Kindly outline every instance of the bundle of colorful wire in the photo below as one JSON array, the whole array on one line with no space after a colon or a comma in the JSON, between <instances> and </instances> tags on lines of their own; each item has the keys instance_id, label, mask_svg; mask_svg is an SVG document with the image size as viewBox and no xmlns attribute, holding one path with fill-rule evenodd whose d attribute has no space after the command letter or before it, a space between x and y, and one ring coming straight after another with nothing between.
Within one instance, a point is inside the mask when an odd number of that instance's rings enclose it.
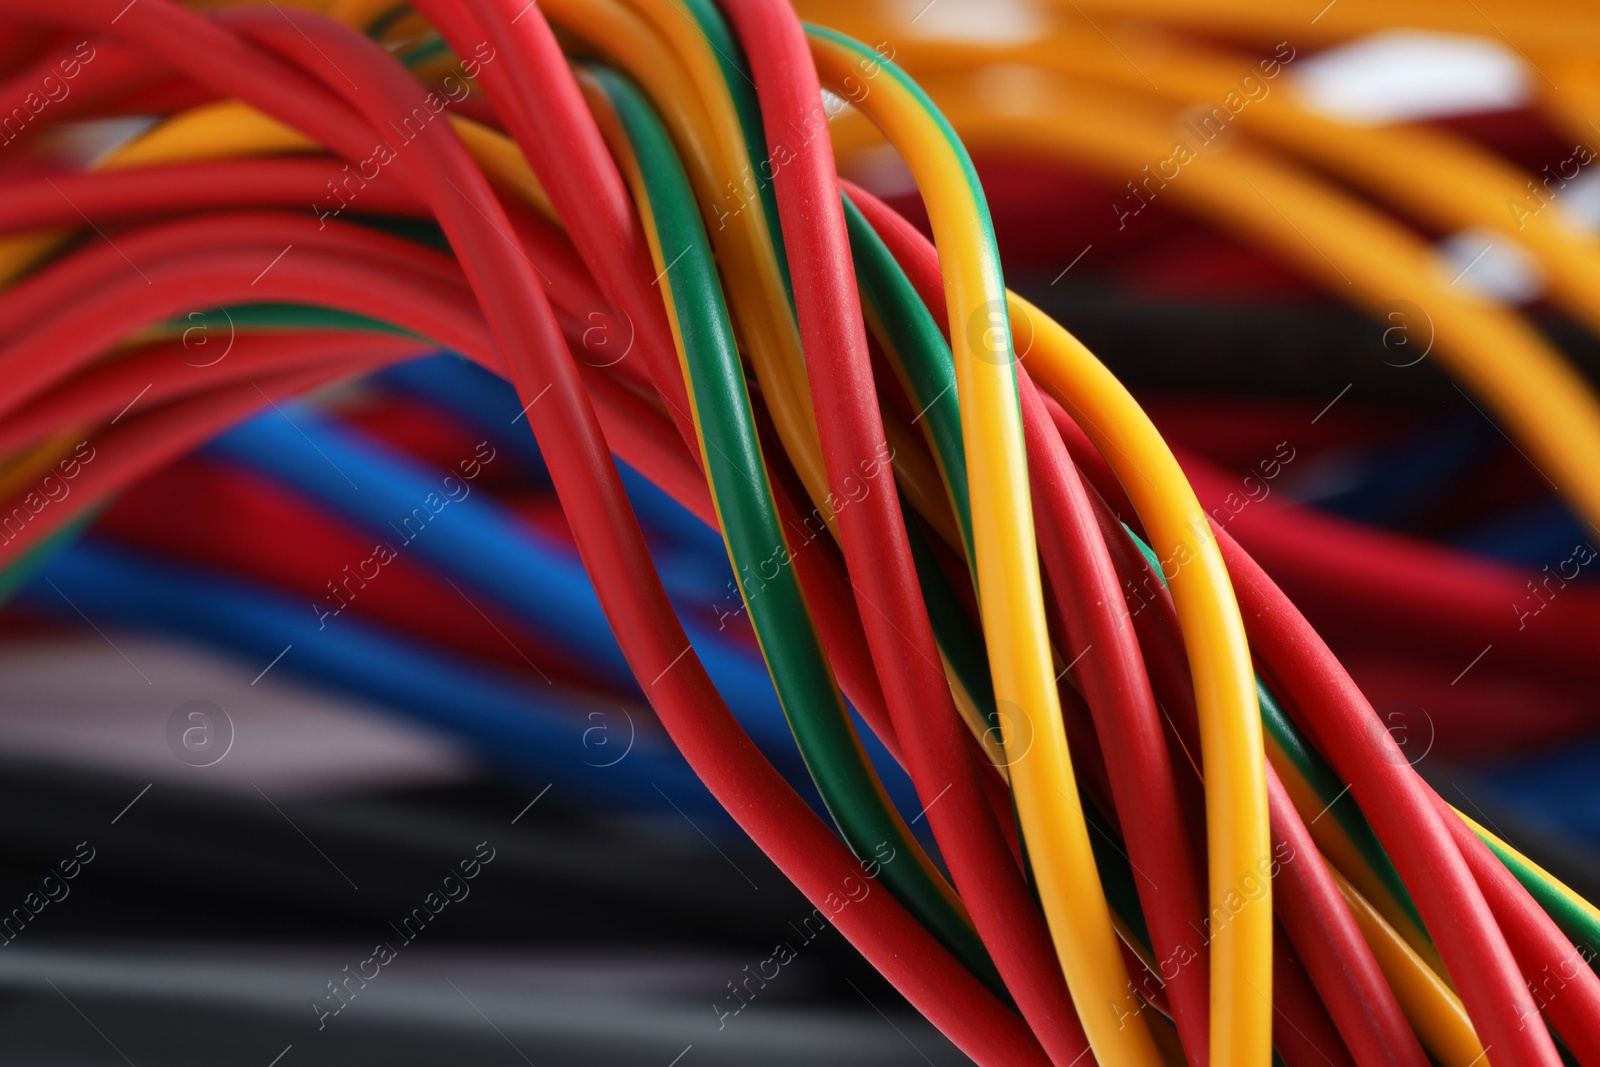
<instances>
[{"instance_id":1,"label":"bundle of colorful wire","mask_svg":"<svg viewBox=\"0 0 1600 1067\"><path fill-rule=\"evenodd\" d=\"M1169 446L1121 383L1067 330L1008 289L969 146L1132 180L1131 212L1159 192L1373 310L1402 295L1429 310L1437 355L1589 522L1600 522L1600 409L1590 388L1516 312L1454 287L1407 225L1359 198L1352 186L1433 227L1514 229L1546 266L1555 300L1595 325L1600 257L1556 217L1507 216L1498 193L1522 176L1461 137L1333 122L1290 98L1235 109L1233 82L1274 78L1295 48L1249 59L1218 44L1296 39L1304 49L1394 23L1393 5L1347 0L1316 18L1256 2L1071 4L1072 13L1018 8L1036 23L1023 43L972 44L918 35L919 12L816 0L798 17L784 0L385 0L181 6L171 0L2 0L0 434L6 588L38 608L128 620L251 651L291 645L291 668L368 693L610 804L649 803L654 793L726 812L915 1007L979 1064L1600 1064L1600 912L1436 794L1304 615L1202 505ZM1517 19L1514 41L1560 72L1550 107L1575 129L1595 100L1595 19L1581 4L1547 3ZM577 755L608 690L644 698L664 729L609 778ZM1168 116L1216 98L1257 142L1190 167L1173 146ZM916 185L933 239L835 168L887 146ZM1328 588L1384 585L1377 557L1346 543L1336 571L1288 532L1263 550ZM567 662L556 686L509 679L534 643ZM268 515L334 571L290 573ZM511 466L554 487L543 503L492 495ZM1417 2L1409 24L1476 31L1472 12ZM1145 18L1133 56L1098 30L1118 12ZM510 659L459 640L476 615L507 639ZM1449 578L1389 568L1441 597ZM704 562L698 578L657 563L672 554ZM156 561L159 548L224 579Z\"/></svg>"}]
</instances>

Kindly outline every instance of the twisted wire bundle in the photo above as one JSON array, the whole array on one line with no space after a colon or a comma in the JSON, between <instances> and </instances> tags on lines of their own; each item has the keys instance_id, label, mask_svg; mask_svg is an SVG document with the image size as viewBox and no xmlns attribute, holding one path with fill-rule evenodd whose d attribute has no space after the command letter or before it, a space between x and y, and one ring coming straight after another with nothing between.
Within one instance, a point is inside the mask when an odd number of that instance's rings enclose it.
<instances>
[{"instance_id":1,"label":"twisted wire bundle","mask_svg":"<svg viewBox=\"0 0 1600 1067\"><path fill-rule=\"evenodd\" d=\"M925 40L868 6L815 4L805 26L782 0L486 0L182 7L168 0L82 0L49 8L3 0L7 63L0 114L22 114L0 198L0 381L8 582L66 561L97 609L230 640L292 643L301 669L339 679L605 796L694 787L665 738L725 811L898 989L977 1063L1512 1064L1600 1063L1600 983L1587 965L1600 932L1596 909L1435 793L1303 614L1199 501L1173 451L1119 381L1062 326L1007 288L970 145L1126 176L1171 153L1164 114L1224 94L1253 61L1167 40L1125 63L1077 32L995 47ZM1312 163L1437 226L1497 225L1485 191L1518 182L1487 154L1443 135L1345 127L1288 101L1232 112L1262 147L1211 156L1163 180L1158 193L1262 245L1369 308L1409 293L1433 316L1439 356L1589 519L1600 519L1600 409L1576 372L1514 312L1451 288L1405 226L1311 172ZM212 439L207 499L291 515L309 540L342 545L323 512L385 539L338 548L359 570L297 619L270 597L195 580L79 535L113 498ZM588 724L583 701L515 688L337 617L347 607L416 617L384 571L395 558L414 589L456 577L576 662L564 687L630 672L666 734L646 741L647 777L596 779L557 750ZM468 425L452 490L292 397L375 374ZM548 477L587 582L467 469L493 473L499 450ZM246 525L190 538L155 515L123 512L112 526L269 582L273 547ZM1595 251L1552 218L1527 221L1556 298L1593 323ZM703 541L718 530L737 598L710 614L664 582L655 556ZM834 164L886 142L904 162L927 210L932 240ZM74 122L153 116L86 166L49 149L49 135ZM1562 31L1594 30L1577 6L1547 5L1530 48L1579 49ZM1002 108L972 86L995 63L1038 75ZM1270 6L1232 3L1212 26L1271 36L1280 30ZM515 403L460 361L392 370L442 348L515 386ZM412 617L409 639L446 647L449 630ZM1346 0L1338 16L1370 29L1376 6ZM1449 175L1444 195L1405 179L1426 167ZM1185 24L1183 5L1147 4L1141 13Z\"/></svg>"}]
</instances>

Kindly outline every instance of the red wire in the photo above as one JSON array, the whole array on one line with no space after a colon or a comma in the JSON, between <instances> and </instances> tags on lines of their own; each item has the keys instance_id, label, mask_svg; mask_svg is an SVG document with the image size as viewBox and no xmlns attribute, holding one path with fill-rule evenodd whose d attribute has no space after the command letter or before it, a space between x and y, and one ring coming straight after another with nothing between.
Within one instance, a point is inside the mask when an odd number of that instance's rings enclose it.
<instances>
[{"instance_id":1,"label":"red wire","mask_svg":"<svg viewBox=\"0 0 1600 1067\"><path fill-rule=\"evenodd\" d=\"M121 542L246 577L311 603L334 607L327 583L340 584L343 569L373 555L373 541L365 532L342 523L290 491L234 465L189 458L135 485L95 520L95 531ZM444 580L419 563L402 555L384 566L384 580L365 586L344 611L417 640L519 675L522 681L542 685L546 679L599 692L616 690L603 675L585 672L575 659L491 604L468 605Z\"/></svg>"},{"instance_id":2,"label":"red wire","mask_svg":"<svg viewBox=\"0 0 1600 1067\"><path fill-rule=\"evenodd\" d=\"M262 207L305 208L328 198L327 183L343 176L343 165L327 157L285 157L164 164L88 172L60 171L0 181L0 233L67 225L80 226L85 215L104 227L109 220L183 212L194 213L225 208ZM406 216L425 215L425 208L415 197L391 183L374 181L352 202L351 211Z\"/></svg>"},{"instance_id":3,"label":"red wire","mask_svg":"<svg viewBox=\"0 0 1600 1067\"><path fill-rule=\"evenodd\" d=\"M1288 1067L1354 1067L1354 1061L1339 1032L1288 941L1278 928L1273 939L1272 1001L1273 1007L1272 1048Z\"/></svg>"},{"instance_id":4,"label":"red wire","mask_svg":"<svg viewBox=\"0 0 1600 1067\"><path fill-rule=\"evenodd\" d=\"M1204 913L1200 882L1184 832L1177 787L1160 720L1133 630L1103 608L1121 601L1117 578L1080 481L1027 375L1019 365L1019 390L1036 514L1047 518L1039 523L1039 543L1057 605L1065 622L1066 656L1077 665L1109 769L1113 796L1134 870L1145 875L1135 880L1158 958L1187 961L1168 980L1167 990L1190 1063L1198 1065L1208 1060L1209 998L1205 947L1192 944ZM916 249L910 227L888 223L892 212L876 204L868 220L885 223L882 234L929 309L942 307L942 281L935 258Z\"/></svg>"},{"instance_id":5,"label":"red wire","mask_svg":"<svg viewBox=\"0 0 1600 1067\"><path fill-rule=\"evenodd\" d=\"M1039 1040L1058 1065L1078 1061L1088 1047L1043 919L1001 835L950 691L910 550L891 469L884 463L878 477L885 479L834 517L871 656L910 775L959 892L1007 987ZM887 451L829 138L825 132L787 148L794 158L778 169L774 184L828 484L838 496ZM749 57L772 154L784 149L789 130L804 128L815 114L821 91L800 22L788 4L754 0L727 4L726 12Z\"/></svg>"},{"instance_id":6,"label":"red wire","mask_svg":"<svg viewBox=\"0 0 1600 1067\"><path fill-rule=\"evenodd\" d=\"M54 264L0 294L0 335L15 336L37 324L39 308L69 304L77 294L143 273L141 265L190 252L227 247L234 254L248 248L265 255L252 277L257 285L290 258L295 247L349 257L369 267L391 266L465 296L468 291L458 265L448 256L368 228L345 224L320 225L310 215L284 212L254 212L179 219L120 234L115 241L96 242L78 254Z\"/></svg>"},{"instance_id":7,"label":"red wire","mask_svg":"<svg viewBox=\"0 0 1600 1067\"><path fill-rule=\"evenodd\" d=\"M123 408L131 396L148 408L153 401L187 396L243 376L283 372L317 354L304 352L305 340L315 341L318 335L240 334L227 358L209 367L180 366L182 356L194 353L179 341L153 346L93 368L52 390L9 421L5 433L32 440L46 425L82 424ZM437 297L369 267L309 254L285 262L257 286L246 287L237 256L222 266L218 253L206 252L195 258L158 261L150 269L164 290L172 273L186 271L198 279L186 295L206 306L226 301L247 287L255 299L318 300L337 307L343 297L349 309L393 317L400 324L424 331L441 314L428 301ZM327 370L343 373L374 366L362 353L388 351L393 359L433 347L399 337L355 333L330 335L320 355ZM126 317L104 331L108 334L136 328L148 312L139 310L145 300L161 294L129 276L120 280L122 290L103 286L89 301L57 309L45 304L38 309L45 318L76 312L103 321L107 313L99 302L115 303ZM632 433L661 416L601 372L589 370L585 376L602 401L607 434ZM498 365L480 321L454 324L461 337L460 350L493 370ZM703 479L686 460L677 466L682 483L698 491L706 515L712 511ZM75 349L56 349L56 357L69 366L81 361L92 344ZM681 455L683 446L665 423L663 439ZM457 297L442 313L455 314L466 301ZM50 424L34 419L34 408L47 408ZM661 478L659 461L652 461L651 472ZM43 536L45 526L28 536Z\"/></svg>"},{"instance_id":8,"label":"red wire","mask_svg":"<svg viewBox=\"0 0 1600 1067\"><path fill-rule=\"evenodd\" d=\"M1523 1023L1536 1010L1502 931L1452 836L1449 824L1434 807L1436 796L1418 776L1346 672L1286 596L1220 526L1215 531L1239 601L1251 646L1285 698L1289 709L1351 791L1404 881L1428 930L1449 935L1436 937L1441 957L1485 1047L1495 1047L1497 1063L1554 1065L1560 1062L1547 1030Z\"/></svg>"},{"instance_id":9,"label":"red wire","mask_svg":"<svg viewBox=\"0 0 1600 1067\"><path fill-rule=\"evenodd\" d=\"M525 4L501 5L479 3L467 6L424 0L417 6L461 56L476 53L477 43L493 39L512 56L482 64L481 79L513 137L534 169L564 226L610 305L624 316L648 367L654 384L698 466L699 456L687 392L660 293L644 280L656 276L642 225L624 182L542 12Z\"/></svg>"},{"instance_id":10,"label":"red wire","mask_svg":"<svg viewBox=\"0 0 1600 1067\"><path fill-rule=\"evenodd\" d=\"M147 406L164 403L202 389L245 381L261 374L281 373L319 364L356 367L375 367L432 352L432 345L398 337L356 333L237 334L231 338L223 334L222 323L208 323L205 346L163 341L96 366L40 396L0 422L0 454L10 454L62 426L99 423L118 415L132 400Z\"/></svg>"},{"instance_id":11,"label":"red wire","mask_svg":"<svg viewBox=\"0 0 1600 1067\"><path fill-rule=\"evenodd\" d=\"M289 256L252 282L251 277L279 250L246 252L208 252L147 262L139 274L126 273L100 285L95 303L104 313L93 317L82 313L83 300L61 304L64 314L47 317L0 350L0 373L8 381L8 391L0 400L0 412L10 413L32 395L62 379L139 328L201 308L214 308L238 303L279 300L343 308L406 326L455 350L485 356L493 351L465 295L447 285L412 276L409 285L396 283L396 272L314 251ZM215 276L196 278L196 268L210 269ZM40 303L40 311L57 305Z\"/></svg>"},{"instance_id":12,"label":"red wire","mask_svg":"<svg viewBox=\"0 0 1600 1067\"><path fill-rule=\"evenodd\" d=\"M1537 986L1547 995L1535 999L1568 1047L1583 1064L1600 1064L1600 978L1551 918L1479 837L1463 822L1443 799L1434 795L1434 806L1474 875L1509 942L1530 991Z\"/></svg>"},{"instance_id":13,"label":"red wire","mask_svg":"<svg viewBox=\"0 0 1600 1067\"><path fill-rule=\"evenodd\" d=\"M425 193L468 273L523 396L544 404L532 422L601 601L637 676L655 678L649 690L660 716L689 759L724 804L812 900L827 903L857 868L854 860L755 749L727 712L682 634L653 568L561 334L528 264L507 238L510 224L446 123L429 126L432 150L394 161ZM888 894L878 893L834 916L836 923L957 1044L991 1062L1039 1061L1026 1030L941 948ZM208 84L261 106L352 156L346 105L302 84L299 74L164 0L148 0L127 12L116 27ZM333 78L354 69L366 90L349 93L372 127L381 128L424 104L421 89L388 55L347 29L301 12L278 9L285 27L229 12L257 38L291 55L308 50L306 74L337 63ZM93 0L64 13L46 12L43 17L63 20L113 17L106 4ZM0 8L37 19L39 12L17 11L17 0L3 0Z\"/></svg>"},{"instance_id":14,"label":"red wire","mask_svg":"<svg viewBox=\"0 0 1600 1067\"><path fill-rule=\"evenodd\" d=\"M71 495L35 514L19 534L0 548L13 561L85 512L144 477L156 471L267 404L270 397L294 395L341 376L341 371L316 368L265 377L254 383L230 385L132 415L118 425L103 430L90 441L94 450L90 461L82 463ZM20 509L29 514L20 497L6 502L0 513L9 517Z\"/></svg>"},{"instance_id":15,"label":"red wire","mask_svg":"<svg viewBox=\"0 0 1600 1067\"><path fill-rule=\"evenodd\" d=\"M1269 508L1245 507L1226 528L1293 593L1303 610L1343 629L1455 656L1471 657L1492 640L1496 662L1514 662L1581 681L1590 680L1595 629L1600 628L1600 594L1553 580L1536 595L1529 590L1529 574L1509 566L1333 517L1284 500ZM1217 503L1236 486L1207 463L1180 453L1179 458L1203 502ZM1519 619L1516 604L1539 610L1532 618ZM1533 575L1535 586L1547 578L1542 573Z\"/></svg>"},{"instance_id":16,"label":"red wire","mask_svg":"<svg viewBox=\"0 0 1600 1067\"><path fill-rule=\"evenodd\" d=\"M1267 775L1274 859L1282 865L1274 894L1274 911L1296 949L1318 994L1359 1067L1428 1067L1429 1062L1306 827L1270 762Z\"/></svg>"},{"instance_id":17,"label":"red wire","mask_svg":"<svg viewBox=\"0 0 1600 1067\"><path fill-rule=\"evenodd\" d=\"M1162 961L1182 961L1165 985L1191 1064L1208 1061L1209 993L1206 944L1194 945L1205 911L1197 867L1189 862L1192 850L1185 839L1177 788L1160 718L1133 628L1106 607L1121 603L1119 583L1083 486L1029 378L1019 372L1019 390L1035 512L1043 520L1038 523L1040 551L1065 625L1065 654L1075 667L1095 722L1125 840L1155 952Z\"/></svg>"},{"instance_id":18,"label":"red wire","mask_svg":"<svg viewBox=\"0 0 1600 1067\"><path fill-rule=\"evenodd\" d=\"M38 53L30 64L0 84L0 114L12 118L18 111L31 117L22 127L5 129L7 147L13 147L17 141L33 137L51 125L92 111L109 95L134 92L160 79L162 71L151 68L147 58L134 48L100 36L100 26L87 27L95 36L84 41L92 51L78 52L78 42L54 44ZM36 112L26 104L29 97L43 98L42 87L47 76L66 86L68 94ZM75 78L65 80L63 64L77 63ZM93 56L87 63L79 55Z\"/></svg>"}]
</instances>

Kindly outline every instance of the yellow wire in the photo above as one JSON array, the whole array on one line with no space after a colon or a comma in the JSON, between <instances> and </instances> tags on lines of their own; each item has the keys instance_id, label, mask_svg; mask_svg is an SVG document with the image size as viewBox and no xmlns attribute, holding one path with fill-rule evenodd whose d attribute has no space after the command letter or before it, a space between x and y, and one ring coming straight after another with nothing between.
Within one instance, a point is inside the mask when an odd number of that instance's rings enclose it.
<instances>
[{"instance_id":1,"label":"yellow wire","mask_svg":"<svg viewBox=\"0 0 1600 1067\"><path fill-rule=\"evenodd\" d=\"M1258 874L1269 853L1263 744L1252 669L1241 620L1224 564L1204 514L1177 463L1152 423L1116 378L1065 329L1018 296L1010 294L1013 321L1029 323L1034 341L1028 356L1030 373L1081 425L1113 467L1160 557L1174 567L1170 585L1194 678L1205 762L1211 908L1226 907L1225 901ZM1217 932L1211 944L1212 1063L1265 1063L1270 1056L1272 912L1268 896L1259 904L1248 904Z\"/></svg>"},{"instance_id":2,"label":"yellow wire","mask_svg":"<svg viewBox=\"0 0 1600 1067\"><path fill-rule=\"evenodd\" d=\"M740 174L750 159L740 126L713 54L673 52L670 40L633 11L614 0L543 0L541 7L552 22L576 36L637 82L660 114L679 151L706 223L726 286L741 350L750 358L780 438L813 503L832 525L828 483L804 372L804 355L759 203L745 194L741 210L724 216L716 211L726 198L727 176Z\"/></svg>"},{"instance_id":3,"label":"yellow wire","mask_svg":"<svg viewBox=\"0 0 1600 1067\"><path fill-rule=\"evenodd\" d=\"M1291 167L1239 148L1191 162L1161 195L1293 263L1334 292L1375 311L1404 296L1424 309L1434 330L1433 356L1480 398L1543 473L1589 522L1600 524L1600 466L1591 461L1600 451L1600 408L1589 385L1516 313L1453 287L1426 242L1362 204ZM1040 92L1001 114L971 105L963 82L929 82L962 138L982 150L1063 161L1118 178L1172 152L1171 135L1160 116L1131 106L1114 94Z\"/></svg>"},{"instance_id":4,"label":"yellow wire","mask_svg":"<svg viewBox=\"0 0 1600 1067\"><path fill-rule=\"evenodd\" d=\"M1052 20L1094 39L1093 45L1114 59L1133 26L1198 31L1210 38L1227 37L1257 45L1284 39L1317 47L1402 27L1479 36L1503 41L1544 63L1543 55L1595 51L1600 44L1600 25L1588 0L1547 0L1533 4L1510 0L1408 0L1401 8L1389 0L1313 0L1305 4L1270 0L1052 0L1028 5L1021 19L1009 12L997 20L1002 29L1023 36L1041 34ZM796 0L802 18L833 26L866 24L872 40L889 39L897 44L930 31L937 18L921 21L922 4L903 4L888 0ZM1562 77L1551 70L1549 75L1564 90Z\"/></svg>"},{"instance_id":5,"label":"yellow wire","mask_svg":"<svg viewBox=\"0 0 1600 1067\"><path fill-rule=\"evenodd\" d=\"M1476 1067L1489 1063L1461 1000L1335 866L1329 865L1330 872L1351 910L1399 1004L1425 1048L1444 1067Z\"/></svg>"},{"instance_id":6,"label":"yellow wire","mask_svg":"<svg viewBox=\"0 0 1600 1067\"><path fill-rule=\"evenodd\" d=\"M110 151L99 161L96 169L111 170L181 161L187 162L234 158L246 155L273 155L318 152L321 146L300 132L237 100L224 100L198 106L164 120L135 139Z\"/></svg>"},{"instance_id":7,"label":"yellow wire","mask_svg":"<svg viewBox=\"0 0 1600 1067\"><path fill-rule=\"evenodd\" d=\"M935 121L893 76L880 76L857 104L907 161L927 204L942 258L972 496L972 510L983 619L998 706L1009 719L1006 740L1014 796L1045 912L1070 990L1096 1056L1105 1063L1152 1065L1162 1062L1145 1020L1128 994L1128 979L1095 863L1071 765L1047 639L1014 373L1009 360L977 349L970 324L977 322L980 336L1005 298L1003 283L994 269L962 166ZM843 94L859 72L857 55L828 40L812 37L812 50L823 86ZM1266 1064L1270 1057L1270 1017L1258 1056L1231 1057L1219 1062ZM1270 964L1261 974L1270 996Z\"/></svg>"},{"instance_id":8,"label":"yellow wire","mask_svg":"<svg viewBox=\"0 0 1600 1067\"><path fill-rule=\"evenodd\" d=\"M330 17L365 32L381 16L399 5L402 0L335 0L327 11Z\"/></svg>"},{"instance_id":9,"label":"yellow wire","mask_svg":"<svg viewBox=\"0 0 1600 1067\"><path fill-rule=\"evenodd\" d=\"M1238 92L1242 72L1253 72L1257 61L1248 56L1198 49L1166 38L1146 36L1124 43L1137 66L1120 56L1088 47L1081 36L1059 35L1045 41L1016 46L973 46L952 42L908 42L899 52L907 67L946 73L993 64L1027 65L1065 77L1067 86L1085 79L1181 105L1218 105L1230 92L1244 102L1228 123L1361 185L1409 214L1444 231L1476 227L1494 230L1525 246L1538 260L1550 282L1551 297L1600 334L1600 241L1570 225L1561 208L1535 211L1539 204L1527 190L1533 177L1467 140L1420 125L1389 126L1353 125L1310 112L1286 78L1255 78L1265 95L1248 101ZM1551 96L1569 102L1584 84L1575 75L1568 92ZM1600 131L1586 121L1581 136L1600 142ZM1152 92L1147 77L1159 83L1159 93Z\"/></svg>"},{"instance_id":10,"label":"yellow wire","mask_svg":"<svg viewBox=\"0 0 1600 1067\"><path fill-rule=\"evenodd\" d=\"M1364 896L1405 939L1415 952L1448 984L1449 979L1436 947L1365 858L1336 818L1322 818L1328 806L1272 737L1267 735L1267 754L1279 775L1291 800L1321 852L1347 875Z\"/></svg>"},{"instance_id":11,"label":"yellow wire","mask_svg":"<svg viewBox=\"0 0 1600 1067\"><path fill-rule=\"evenodd\" d=\"M99 170L177 162L319 151L319 146L306 136L242 102L229 100L202 105L169 118L127 144L112 151L96 165ZM496 186L521 197L547 218L554 219L554 211L522 153L509 138L467 117L451 114L450 121L470 153ZM69 230L17 234L0 238L0 283L8 282L29 268L71 235Z\"/></svg>"},{"instance_id":12,"label":"yellow wire","mask_svg":"<svg viewBox=\"0 0 1600 1067\"><path fill-rule=\"evenodd\" d=\"M1510 854L1528 868L1537 874L1562 896L1575 906L1588 914L1595 922L1600 923L1600 909L1579 894L1542 867L1524 855L1518 850L1459 810L1451 808L1476 834L1493 842L1495 846Z\"/></svg>"},{"instance_id":13,"label":"yellow wire","mask_svg":"<svg viewBox=\"0 0 1600 1067\"><path fill-rule=\"evenodd\" d=\"M1265 91L1230 115L1230 124L1358 183L1416 217L1444 230L1478 227L1495 230L1526 247L1537 259L1549 281L1552 299L1600 334L1600 241L1570 225L1561 209L1533 211L1540 204L1528 191L1531 176L1468 141L1425 126L1352 125L1316 114L1304 105L1289 79L1255 78ZM1256 73L1256 58L1200 48L1149 29L1123 32L1115 51L1090 26L1076 32L1059 30L1039 39L1012 45L972 45L961 41L897 38L897 61L911 71L947 73L999 65L1036 67L1075 80L1097 80L1145 97L1157 97L1184 105L1200 103L1215 106L1231 92L1239 96L1242 73ZM1551 111L1579 137L1600 144L1600 130L1592 117L1600 107L1600 80L1592 73L1593 63L1558 57L1545 61L1564 87L1559 93L1544 79L1534 79ZM856 5L826 5L828 14L868 33L876 13ZM996 99L995 106L1008 107L1012 101Z\"/></svg>"},{"instance_id":14,"label":"yellow wire","mask_svg":"<svg viewBox=\"0 0 1600 1067\"><path fill-rule=\"evenodd\" d=\"M1555 84L1541 78L1534 86L1540 92L1539 103L1545 114L1574 137L1581 139L1593 147L1600 148L1600 126L1596 125L1600 112L1600 75L1596 74L1593 55L1554 53L1537 57L1538 69L1546 72Z\"/></svg>"}]
</instances>

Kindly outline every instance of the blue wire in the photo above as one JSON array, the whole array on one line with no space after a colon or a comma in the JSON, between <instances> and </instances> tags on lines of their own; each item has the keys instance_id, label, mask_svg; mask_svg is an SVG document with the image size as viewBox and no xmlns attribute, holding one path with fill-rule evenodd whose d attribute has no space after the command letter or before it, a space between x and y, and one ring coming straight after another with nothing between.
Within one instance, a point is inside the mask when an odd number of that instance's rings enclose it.
<instances>
[{"instance_id":1,"label":"blue wire","mask_svg":"<svg viewBox=\"0 0 1600 1067\"><path fill-rule=\"evenodd\" d=\"M496 448L513 456L526 473L536 475L540 483L550 486L551 480L536 442L527 425L514 389L508 383L463 357L446 352L395 365L373 375L371 381L412 395L448 412L482 431Z\"/></svg>"},{"instance_id":2,"label":"blue wire","mask_svg":"<svg viewBox=\"0 0 1600 1067\"><path fill-rule=\"evenodd\" d=\"M250 419L214 440L207 451L267 476L367 530L401 554L414 554L435 569L515 613L578 659L617 678L633 677L591 586L574 553L531 532L484 492L472 490L457 474L453 484L469 487L458 500L447 495L444 478L329 420L308 406L297 405ZM755 650L737 645L710 625L686 616L685 631L717 687L759 742L798 754L764 664ZM437 515L426 504L431 495Z\"/></svg>"},{"instance_id":3,"label":"blue wire","mask_svg":"<svg viewBox=\"0 0 1600 1067\"><path fill-rule=\"evenodd\" d=\"M376 704L463 741L489 761L532 780L552 783L555 791L587 806L612 810L661 808L663 793L685 810L708 816L721 810L674 747L644 715L603 701L585 700L506 678L487 668L426 647L358 619L339 619L321 627L303 604L230 577L164 562L87 537L62 548L18 593L17 601L28 609L76 623L80 611L93 619L150 629L225 649L262 665L283 654L274 669L307 678Z\"/></svg>"},{"instance_id":4,"label":"blue wire","mask_svg":"<svg viewBox=\"0 0 1600 1067\"><path fill-rule=\"evenodd\" d=\"M1591 736L1563 741L1559 747L1512 760L1473 768L1473 794L1489 804L1546 829L1557 831L1591 846L1600 844L1600 781L1594 773L1595 760L1600 759L1600 737Z\"/></svg>"},{"instance_id":5,"label":"blue wire","mask_svg":"<svg viewBox=\"0 0 1600 1067\"><path fill-rule=\"evenodd\" d=\"M394 545L397 552L414 552L433 567L497 602L543 635L627 685L632 677L581 563L569 549L549 543L516 522L488 493L473 491L446 506L407 542L391 523L442 489L442 478L303 404L248 420L213 441L208 451L264 474ZM714 684L751 737L815 809L823 811L759 652L722 634L719 626L681 610L677 614ZM857 715L857 732L890 797L903 810L919 810L920 802L908 776ZM721 589L718 600L705 606L738 607ZM711 551L726 559L720 537Z\"/></svg>"},{"instance_id":6,"label":"blue wire","mask_svg":"<svg viewBox=\"0 0 1600 1067\"><path fill-rule=\"evenodd\" d=\"M1486 521L1448 539L1455 547L1511 561L1536 566L1565 559L1577 545L1590 542L1591 538L1564 502L1552 497Z\"/></svg>"},{"instance_id":7,"label":"blue wire","mask_svg":"<svg viewBox=\"0 0 1600 1067\"><path fill-rule=\"evenodd\" d=\"M447 352L397 365L377 374L374 380L437 405L485 435L496 447L508 453L544 484L549 484L549 476L514 387L477 364ZM617 467L624 487L642 523L682 546L703 549L722 562L723 579L732 577L720 535L670 496L620 460Z\"/></svg>"},{"instance_id":8,"label":"blue wire","mask_svg":"<svg viewBox=\"0 0 1600 1067\"><path fill-rule=\"evenodd\" d=\"M1416 519L1445 493L1460 472L1490 451L1497 439L1475 414L1450 416L1400 439L1357 450L1342 458L1355 470L1356 481L1326 495L1307 499L1319 508L1348 519L1397 529Z\"/></svg>"}]
</instances>

